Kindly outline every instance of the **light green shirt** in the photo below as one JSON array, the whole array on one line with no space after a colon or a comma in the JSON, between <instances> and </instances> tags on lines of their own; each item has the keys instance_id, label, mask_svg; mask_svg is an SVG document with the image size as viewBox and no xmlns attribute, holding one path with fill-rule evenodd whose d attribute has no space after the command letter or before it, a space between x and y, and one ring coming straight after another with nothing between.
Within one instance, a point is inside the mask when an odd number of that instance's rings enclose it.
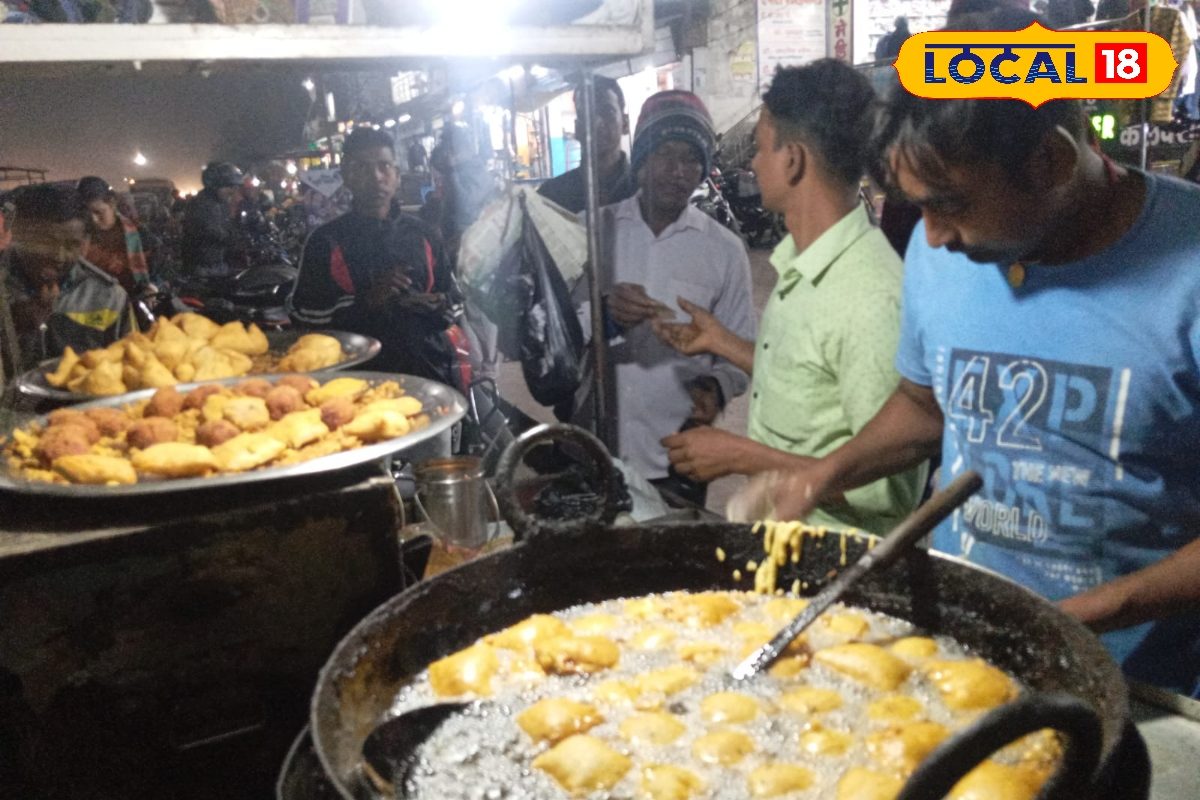
<instances>
[{"instance_id":1,"label":"light green shirt","mask_svg":"<svg viewBox=\"0 0 1200 800\"><path fill-rule=\"evenodd\" d=\"M872 225L863 206L857 207L824 233L803 252L797 252L791 235L781 242L770 257L780 276L764 311L755 354L748 429L750 438L774 448L800 455L818 457L826 455L854 436L876 413L900 381L893 365L899 337L902 263L882 233ZM916 506L924 485L926 470L924 466L846 493L848 507L818 510L808 518L811 524L857 528L877 534L886 533Z\"/></svg>"}]
</instances>

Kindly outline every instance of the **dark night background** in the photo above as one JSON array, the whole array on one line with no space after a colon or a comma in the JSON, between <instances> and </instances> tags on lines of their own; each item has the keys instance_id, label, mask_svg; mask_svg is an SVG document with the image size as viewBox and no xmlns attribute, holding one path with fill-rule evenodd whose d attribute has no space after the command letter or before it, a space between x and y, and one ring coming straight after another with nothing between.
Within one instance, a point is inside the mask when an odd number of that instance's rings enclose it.
<instances>
[{"instance_id":1,"label":"dark night background","mask_svg":"<svg viewBox=\"0 0 1200 800\"><path fill-rule=\"evenodd\" d=\"M298 69L263 70L250 67L223 66L206 78L196 71L185 74L149 73L101 74L38 78L30 74L0 75L0 165L47 168L47 180L66 180L94 173L119 186L125 177L167 177L184 191L198 189L201 165L217 157L245 161L303 147L303 127L311 101L301 82L307 73ZM144 167L136 167L131 160L140 149L150 162Z\"/></svg>"}]
</instances>

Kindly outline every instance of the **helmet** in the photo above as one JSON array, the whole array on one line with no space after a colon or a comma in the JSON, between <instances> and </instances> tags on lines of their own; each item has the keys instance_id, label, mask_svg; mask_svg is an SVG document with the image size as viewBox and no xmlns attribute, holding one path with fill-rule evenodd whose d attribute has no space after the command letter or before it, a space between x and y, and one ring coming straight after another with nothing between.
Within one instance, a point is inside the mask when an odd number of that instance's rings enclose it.
<instances>
[{"instance_id":1,"label":"helmet","mask_svg":"<svg viewBox=\"0 0 1200 800\"><path fill-rule=\"evenodd\" d=\"M224 187L241 186L245 177L241 170L233 164L228 162L211 162L202 172L202 181L204 188L214 190Z\"/></svg>"}]
</instances>

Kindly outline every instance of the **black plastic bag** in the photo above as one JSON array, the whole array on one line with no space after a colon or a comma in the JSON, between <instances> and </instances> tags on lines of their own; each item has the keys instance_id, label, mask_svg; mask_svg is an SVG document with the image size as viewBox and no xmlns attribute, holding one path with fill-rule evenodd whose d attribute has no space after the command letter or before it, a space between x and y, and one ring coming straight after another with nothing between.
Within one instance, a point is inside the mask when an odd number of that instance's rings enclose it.
<instances>
[{"instance_id":1,"label":"black plastic bag","mask_svg":"<svg viewBox=\"0 0 1200 800\"><path fill-rule=\"evenodd\" d=\"M551 407L571 400L579 386L583 371L584 341L582 329L571 300L569 291L543 240L527 214L523 195L520 200L523 218L523 226L519 250L521 254L521 280L525 293L519 328L519 347L523 373L528 388L535 401Z\"/></svg>"}]
</instances>

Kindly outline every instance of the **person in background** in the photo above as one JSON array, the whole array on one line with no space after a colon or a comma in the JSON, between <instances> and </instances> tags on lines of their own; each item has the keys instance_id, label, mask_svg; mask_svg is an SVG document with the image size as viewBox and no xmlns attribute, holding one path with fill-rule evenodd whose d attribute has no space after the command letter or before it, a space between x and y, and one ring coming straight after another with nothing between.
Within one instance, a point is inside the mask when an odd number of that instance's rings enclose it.
<instances>
[{"instance_id":1,"label":"person in background","mask_svg":"<svg viewBox=\"0 0 1200 800\"><path fill-rule=\"evenodd\" d=\"M244 181L244 175L235 165L225 162L213 162L202 171L203 189L187 203L184 214L181 247L181 256L185 272L192 277L203 279L218 279L228 277L231 271L226 253L234 242L235 234L232 218L233 203L237 200Z\"/></svg>"},{"instance_id":2,"label":"person in background","mask_svg":"<svg viewBox=\"0 0 1200 800\"><path fill-rule=\"evenodd\" d=\"M79 181L77 189L90 214L88 250L83 254L86 259L117 279L131 297L139 296L150 288L147 262L138 228L130 219L117 211L115 191L103 178L88 175Z\"/></svg>"},{"instance_id":3,"label":"person in background","mask_svg":"<svg viewBox=\"0 0 1200 800\"><path fill-rule=\"evenodd\" d=\"M413 139L406 153L406 157L409 171L413 173L426 173L429 169L429 157L422 140L418 137Z\"/></svg>"},{"instance_id":4,"label":"person in background","mask_svg":"<svg viewBox=\"0 0 1200 800\"><path fill-rule=\"evenodd\" d=\"M464 389L470 384L469 344L457 323L461 313L461 298L452 267L435 232L416 218L398 212L393 202L400 179L391 135L361 126L348 135L343 146L342 177L352 196L351 211L315 229L304 245L297 281L288 302L289 313L299 326L350 331L380 339L383 350L370 364L371 369L417 375Z\"/></svg>"},{"instance_id":5,"label":"person in background","mask_svg":"<svg viewBox=\"0 0 1200 800\"><path fill-rule=\"evenodd\" d=\"M763 99L764 105L755 132L756 153L752 166L761 186L764 208L783 214L790 235L777 246L770 260L780 275L765 308L757 344L732 333L705 310L680 302L692 316L691 322L655 322L656 333L684 354L712 353L753 374L747 438L710 427L695 428L663 440L676 471L703 482L733 473L750 475L807 463L846 442L872 418L900 381L893 363L899 334L902 263L880 231L873 226L857 192L869 159L868 143L876 116L878 100L866 77L841 61L824 59L802 67L779 69ZM918 467L848 493L835 505L817 511L808 519L813 524L856 528L882 535L899 523L916 505L924 486L925 468Z\"/></svg>"},{"instance_id":6,"label":"person in background","mask_svg":"<svg viewBox=\"0 0 1200 800\"><path fill-rule=\"evenodd\" d=\"M683 313L682 301L708 312L739 337L754 339L755 329L748 256L743 241L690 203L691 194L709 172L716 139L711 118L700 98L688 91L666 91L651 96L642 108L632 150L631 166L640 186L639 194L602 210L602 223L612 231L612 286L606 293L607 326L613 337L610 353L615 375L618 450L621 458L653 483L701 506L705 502L706 484L670 474L670 461L661 440L684 427L713 424L728 401L744 392L749 380L744 370L726 360L710 355L684 356L658 340L650 323L658 317ZM576 410L577 419L591 413L583 402Z\"/></svg>"},{"instance_id":7,"label":"person in background","mask_svg":"<svg viewBox=\"0 0 1200 800\"><path fill-rule=\"evenodd\" d=\"M1050 28L1059 29L1082 24L1090 21L1096 7L1089 0L1047 0L1046 15Z\"/></svg>"},{"instance_id":8,"label":"person in background","mask_svg":"<svg viewBox=\"0 0 1200 800\"><path fill-rule=\"evenodd\" d=\"M132 315L128 296L117 279L88 262L83 256L88 246L88 210L75 191L46 184L23 187L16 193L11 245L0 257L0 278L4 284L20 356L19 370L31 369L41 360L58 357L68 345L78 352L105 347L132 330Z\"/></svg>"},{"instance_id":9,"label":"person in background","mask_svg":"<svg viewBox=\"0 0 1200 800\"><path fill-rule=\"evenodd\" d=\"M1001 573L1059 603L1061 608L1096 630L1129 677L1187 695L1200 695L1200 437L1200 186L1116 164L1093 149L1081 103L1063 100L1033 108L1021 101L924 100L897 90L880 131L890 181L924 212L905 261L902 329L896 363L902 384L857 436L832 453L778 480L755 483L744 499L752 516L758 493L774 496L778 519L799 518L837 494L911 466L941 448L943 486L968 469L983 475L984 489L933 533L933 547ZM989 29L986 17L966 29Z\"/></svg>"},{"instance_id":10,"label":"person in background","mask_svg":"<svg viewBox=\"0 0 1200 800\"><path fill-rule=\"evenodd\" d=\"M898 55L903 44L911 35L907 18L903 16L897 16L894 22L894 29L879 40L875 52L875 59L880 61L885 60L894 60Z\"/></svg>"},{"instance_id":11,"label":"person in background","mask_svg":"<svg viewBox=\"0 0 1200 800\"><path fill-rule=\"evenodd\" d=\"M496 186L483 158L479 156L466 127L454 126L446 130L430 158L436 189L434 221L443 238L449 263L455 268L463 232L476 221L484 208L497 194ZM477 377L495 379L499 369L498 328L486 315L469 302L465 309L466 331L470 339L474 371Z\"/></svg>"},{"instance_id":12,"label":"person in background","mask_svg":"<svg viewBox=\"0 0 1200 800\"><path fill-rule=\"evenodd\" d=\"M594 80L595 100L593 127L598 179L599 205L604 206L620 202L634 195L637 190L637 181L630 168L629 161L621 147L623 137L629 133L629 119L626 113L624 95L617 81L603 76L596 76ZM541 184L537 192L569 211L578 214L586 209L586 186L583 164ZM584 127L582 86L575 88L573 96L576 111L575 136L582 146L590 132Z\"/></svg>"}]
</instances>

